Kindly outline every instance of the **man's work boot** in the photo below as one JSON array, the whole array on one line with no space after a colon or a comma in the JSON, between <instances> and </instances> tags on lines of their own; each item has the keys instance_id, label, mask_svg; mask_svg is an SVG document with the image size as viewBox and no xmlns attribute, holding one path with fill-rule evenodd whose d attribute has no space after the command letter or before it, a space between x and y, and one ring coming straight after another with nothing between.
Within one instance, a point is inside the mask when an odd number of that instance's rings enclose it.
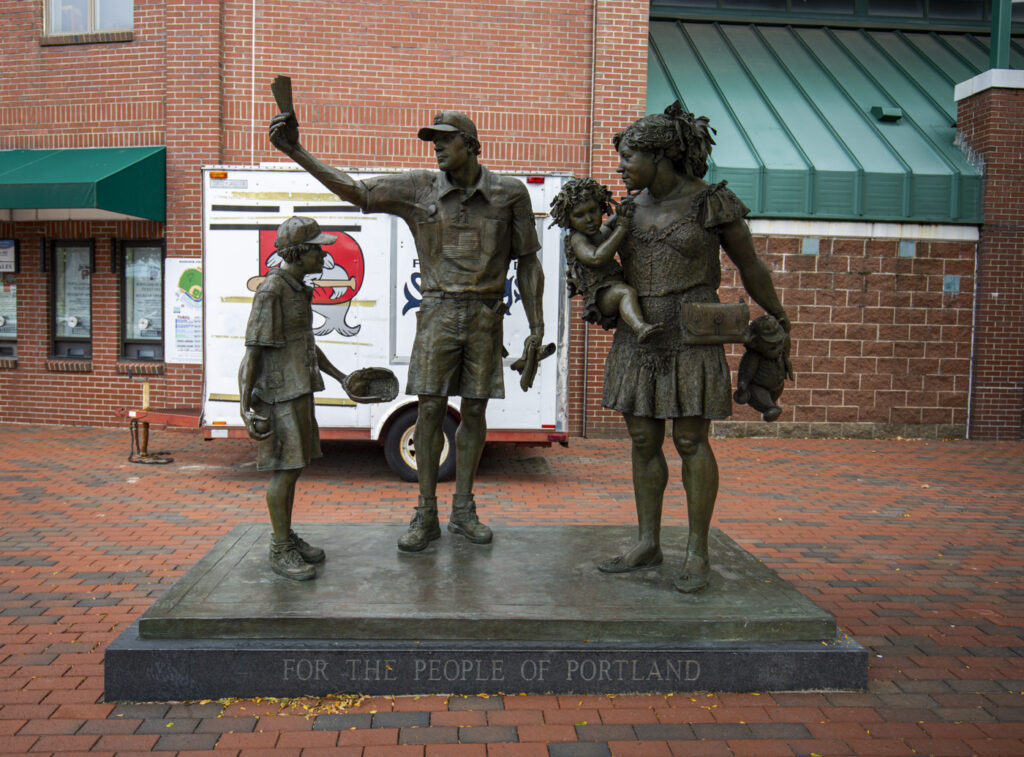
<instances>
[{"instance_id":1,"label":"man's work boot","mask_svg":"<svg viewBox=\"0 0 1024 757\"><path fill-rule=\"evenodd\" d=\"M316 575L316 570L314 566L305 562L300 554L289 539L282 542L272 540L270 550L270 564L274 572L286 578L299 581L313 579Z\"/></svg>"},{"instance_id":2,"label":"man's work boot","mask_svg":"<svg viewBox=\"0 0 1024 757\"><path fill-rule=\"evenodd\" d=\"M313 564L323 563L325 559L325 553L323 549L319 547L313 546L297 535L294 531L290 531L289 535L289 539L292 545L306 563Z\"/></svg>"},{"instance_id":3,"label":"man's work boot","mask_svg":"<svg viewBox=\"0 0 1024 757\"><path fill-rule=\"evenodd\" d=\"M492 530L481 522L477 515L473 494L461 494L455 493L453 500L452 512L447 528L450 533L462 535L472 543L481 544L491 543L493 536Z\"/></svg>"},{"instance_id":4,"label":"man's work boot","mask_svg":"<svg viewBox=\"0 0 1024 757\"><path fill-rule=\"evenodd\" d=\"M439 539L441 535L438 518L436 497L426 497L420 496L415 510L415 514L410 523L408 531L398 539L397 545L400 550L408 552L416 552L421 551L427 547L430 541Z\"/></svg>"}]
</instances>

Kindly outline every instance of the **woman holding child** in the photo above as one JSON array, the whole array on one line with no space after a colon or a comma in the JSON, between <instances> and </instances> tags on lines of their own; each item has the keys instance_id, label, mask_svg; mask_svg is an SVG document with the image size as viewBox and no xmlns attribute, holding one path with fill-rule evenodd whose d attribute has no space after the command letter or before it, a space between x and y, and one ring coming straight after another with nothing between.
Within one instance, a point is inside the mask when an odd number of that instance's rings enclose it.
<instances>
[{"instance_id":1,"label":"woman holding child","mask_svg":"<svg viewBox=\"0 0 1024 757\"><path fill-rule=\"evenodd\" d=\"M747 293L789 332L791 327L773 286L768 268L756 255L745 217L750 211L723 183L711 185L703 180L713 141L707 119L686 113L676 101L664 113L643 117L613 138L620 158L619 170L633 206L628 232L617 249L626 283L636 290L645 321L661 328L641 341L625 319L620 318L606 363L602 404L623 414L632 443L632 468L640 541L631 549L600 564L602 572L617 573L643 569L661 564L660 525L668 471L662 448L666 419L672 419L672 439L682 461L689 525L685 562L673 586L682 593L698 592L707 586L710 573L708 538L719 481L718 467L708 439L710 420L730 416L732 407L730 374L722 344L693 343L690 303L717 303L721 274L719 251L722 247L738 269Z\"/></svg>"}]
</instances>

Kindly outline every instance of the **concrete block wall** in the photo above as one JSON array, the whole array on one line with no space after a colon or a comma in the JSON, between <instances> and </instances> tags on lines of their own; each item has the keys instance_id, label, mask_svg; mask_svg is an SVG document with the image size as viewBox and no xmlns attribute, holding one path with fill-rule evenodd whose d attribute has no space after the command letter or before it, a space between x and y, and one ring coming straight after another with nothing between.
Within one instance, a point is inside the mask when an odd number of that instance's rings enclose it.
<instances>
[{"instance_id":1,"label":"concrete block wall","mask_svg":"<svg viewBox=\"0 0 1024 757\"><path fill-rule=\"evenodd\" d=\"M774 284L792 322L792 359L796 380L788 383L780 402L784 412L778 421L765 424L751 407L735 405L731 420L715 423L716 433L733 435L852 436L923 436L931 438L961 438L966 432L973 302L974 242L916 242L915 257L899 257L899 239L820 239L818 255L803 254L799 237L755 236L755 248L772 271ZM618 436L624 429L620 416L599 407L603 356L591 353L587 434L591 436ZM723 253L723 283L719 293L721 301L750 301L752 318L763 313L744 292L736 269ZM735 373L744 350L739 344L726 347L735 387ZM947 276L957 276L958 294L943 292Z\"/></svg>"}]
</instances>

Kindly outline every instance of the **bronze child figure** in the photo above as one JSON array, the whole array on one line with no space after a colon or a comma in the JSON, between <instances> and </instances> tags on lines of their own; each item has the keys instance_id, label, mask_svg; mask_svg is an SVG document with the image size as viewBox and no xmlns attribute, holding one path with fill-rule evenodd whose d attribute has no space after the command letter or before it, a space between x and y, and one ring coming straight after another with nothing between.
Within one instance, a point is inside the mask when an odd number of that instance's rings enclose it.
<instances>
[{"instance_id":1,"label":"bronze child figure","mask_svg":"<svg viewBox=\"0 0 1024 757\"><path fill-rule=\"evenodd\" d=\"M602 219L611 209L611 191L592 178L575 178L568 181L551 203L553 223L572 230L566 246L567 278L570 296L581 295L584 303L583 319L607 329L615 328L620 317L637 335L638 342L643 343L661 331L661 327L645 322L636 290L624 282L622 268L613 257L628 233L634 207L629 197L619 205L616 216L603 226Z\"/></svg>"},{"instance_id":2,"label":"bronze child figure","mask_svg":"<svg viewBox=\"0 0 1024 757\"><path fill-rule=\"evenodd\" d=\"M274 246L284 261L280 267L272 268L255 293L245 337L246 352L239 369L240 413L250 437L258 441L258 470L272 470L266 498L272 529L270 564L275 573L292 580L308 580L316 577L315 565L326 560L323 549L308 544L291 529L296 483L304 467L314 458L322 456L312 394L324 389L321 370L344 385L347 376L334 367L313 340L311 303L314 290L303 283L306 275L322 272L325 254L320 245L333 243L338 237L322 233L315 219L295 216L280 224Z\"/></svg>"}]
</instances>

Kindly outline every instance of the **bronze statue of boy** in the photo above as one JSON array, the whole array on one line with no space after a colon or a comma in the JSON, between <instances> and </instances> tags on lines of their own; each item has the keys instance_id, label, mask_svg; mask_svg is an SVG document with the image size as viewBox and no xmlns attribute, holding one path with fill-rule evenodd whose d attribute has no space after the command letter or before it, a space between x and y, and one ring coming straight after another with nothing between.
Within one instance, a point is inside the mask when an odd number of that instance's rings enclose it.
<instances>
[{"instance_id":1,"label":"bronze statue of boy","mask_svg":"<svg viewBox=\"0 0 1024 757\"><path fill-rule=\"evenodd\" d=\"M270 564L275 573L295 581L315 578L315 565L326 560L323 549L308 544L291 529L296 482L309 460L322 456L312 394L324 389L321 370L346 386L347 375L338 370L315 344L312 328L312 288L304 284L305 275L322 272L325 254L320 245L333 243L338 237L322 233L315 219L295 216L280 224L274 246L284 261L280 267L272 268L256 291L245 335L246 352L239 369L240 412L250 437L258 441L258 469L273 471L265 496L273 532L270 550ZM353 386L355 392L366 387Z\"/></svg>"},{"instance_id":2,"label":"bronze statue of boy","mask_svg":"<svg viewBox=\"0 0 1024 757\"><path fill-rule=\"evenodd\" d=\"M439 171L417 170L358 180L321 162L300 145L297 121L290 105L290 84L285 98L275 89L282 112L270 122L270 141L338 196L369 213L386 212L403 218L414 236L421 269L423 293L411 355L406 393L418 395L419 407L414 440L419 480L419 499L408 530L397 542L400 550L416 552L440 537L436 487L448 396L461 396L461 420L456 435L456 486L448 530L480 545L491 542L492 530L479 521L472 491L473 481L486 436L485 411L489 398L503 398L502 329L506 276L513 259L517 264L517 281L531 330L524 347L523 390L531 386L544 330L542 311L543 271L536 253L540 246L527 188L518 180L494 174L479 164L480 145L474 121L458 111L443 111L417 133L421 140L432 142Z\"/></svg>"}]
</instances>

